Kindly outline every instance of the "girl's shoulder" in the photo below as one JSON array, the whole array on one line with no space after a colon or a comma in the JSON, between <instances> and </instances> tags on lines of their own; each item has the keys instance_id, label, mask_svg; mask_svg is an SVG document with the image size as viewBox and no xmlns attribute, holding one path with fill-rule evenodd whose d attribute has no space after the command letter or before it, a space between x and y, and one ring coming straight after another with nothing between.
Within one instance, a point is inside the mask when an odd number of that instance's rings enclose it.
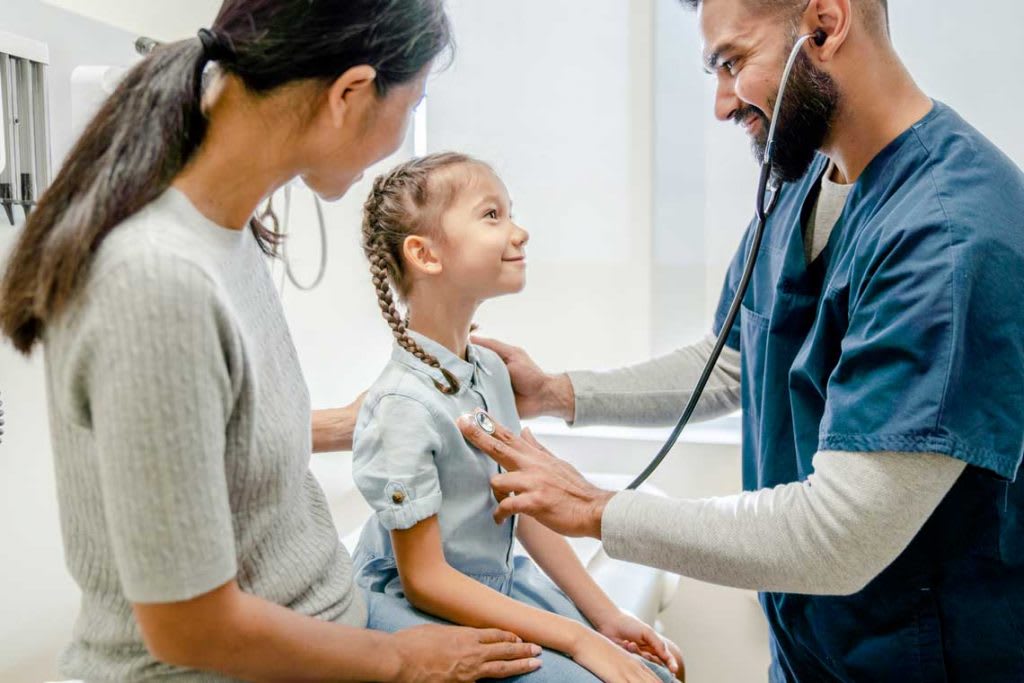
<instances>
[{"instance_id":1,"label":"girl's shoulder","mask_svg":"<svg viewBox=\"0 0 1024 683\"><path fill-rule=\"evenodd\" d=\"M400 361L391 359L368 390L360 412L361 420L364 415L369 420L378 404L384 399L395 399L391 402L408 402L419 404L427 414L438 413L438 403L443 396L436 388L428 374L419 372Z\"/></svg>"}]
</instances>

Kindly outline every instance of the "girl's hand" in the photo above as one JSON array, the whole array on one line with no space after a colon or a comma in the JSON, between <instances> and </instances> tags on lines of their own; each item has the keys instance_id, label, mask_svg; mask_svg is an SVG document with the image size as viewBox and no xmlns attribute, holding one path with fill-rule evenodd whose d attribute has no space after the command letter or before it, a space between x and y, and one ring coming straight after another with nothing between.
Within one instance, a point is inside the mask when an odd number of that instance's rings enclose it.
<instances>
[{"instance_id":1,"label":"girl's hand","mask_svg":"<svg viewBox=\"0 0 1024 683\"><path fill-rule=\"evenodd\" d=\"M660 683L659 677L646 666L639 657L632 655L599 633L587 629L580 637L573 651L569 653L575 662L582 666L606 683Z\"/></svg>"},{"instance_id":2,"label":"girl's hand","mask_svg":"<svg viewBox=\"0 0 1024 683\"><path fill-rule=\"evenodd\" d=\"M678 648L673 642L660 636L653 628L629 614L620 611L596 625L598 632L628 651L641 656L648 660L665 666L680 680L684 680L682 658Z\"/></svg>"}]
</instances>

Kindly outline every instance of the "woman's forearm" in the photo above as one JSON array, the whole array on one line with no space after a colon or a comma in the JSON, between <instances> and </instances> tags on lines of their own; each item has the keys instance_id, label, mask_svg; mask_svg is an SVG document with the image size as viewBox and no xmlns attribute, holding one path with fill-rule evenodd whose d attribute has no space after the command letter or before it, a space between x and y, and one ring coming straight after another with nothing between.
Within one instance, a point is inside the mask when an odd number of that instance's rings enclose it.
<instances>
[{"instance_id":1,"label":"woman's forearm","mask_svg":"<svg viewBox=\"0 0 1024 683\"><path fill-rule=\"evenodd\" d=\"M254 681L390 681L397 677L402 665L391 635L314 619L242 591L233 582L195 600L171 605L135 605L135 612L147 646L155 658L168 664L217 673L235 678Z\"/></svg>"},{"instance_id":2,"label":"woman's forearm","mask_svg":"<svg viewBox=\"0 0 1024 683\"><path fill-rule=\"evenodd\" d=\"M561 588L588 620L599 629L605 621L619 614L620 610L605 593L588 572L565 538L549 529L530 517L523 516L518 519L517 530L518 538L531 557L555 584Z\"/></svg>"},{"instance_id":3,"label":"woman's forearm","mask_svg":"<svg viewBox=\"0 0 1024 683\"><path fill-rule=\"evenodd\" d=\"M342 408L313 411L312 416L312 452L317 453L351 451L357 418L366 393L357 398L354 402Z\"/></svg>"},{"instance_id":4,"label":"woman's forearm","mask_svg":"<svg viewBox=\"0 0 1024 683\"><path fill-rule=\"evenodd\" d=\"M413 582L403 577L403 586L410 602L419 609L457 624L479 628L498 628L514 633L524 640L573 656L586 629L576 621L521 603L466 576L446 564L433 564L419 569Z\"/></svg>"}]
</instances>

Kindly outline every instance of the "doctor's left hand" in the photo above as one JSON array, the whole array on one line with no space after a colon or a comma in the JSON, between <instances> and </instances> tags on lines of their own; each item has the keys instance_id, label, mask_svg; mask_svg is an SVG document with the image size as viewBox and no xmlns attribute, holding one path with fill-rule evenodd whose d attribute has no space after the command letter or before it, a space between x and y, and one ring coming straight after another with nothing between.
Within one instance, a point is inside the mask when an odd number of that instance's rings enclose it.
<instances>
[{"instance_id":1,"label":"doctor's left hand","mask_svg":"<svg viewBox=\"0 0 1024 683\"><path fill-rule=\"evenodd\" d=\"M482 430L472 414L460 418L458 424L465 438L493 459L507 471L492 478L491 483L499 504L494 514L495 521L500 523L514 514L525 514L533 517L554 531L565 536L601 538L601 523L604 510L614 493L600 489L589 482L571 465L558 458L536 441L528 429L523 430L523 437L516 436L495 421L495 432L493 436Z\"/></svg>"}]
</instances>

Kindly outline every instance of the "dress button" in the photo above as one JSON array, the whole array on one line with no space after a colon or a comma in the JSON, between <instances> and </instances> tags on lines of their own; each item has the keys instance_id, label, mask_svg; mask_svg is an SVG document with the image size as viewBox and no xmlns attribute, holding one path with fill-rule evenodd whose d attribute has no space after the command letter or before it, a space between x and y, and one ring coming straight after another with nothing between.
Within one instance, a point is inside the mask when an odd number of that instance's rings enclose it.
<instances>
[{"instance_id":1,"label":"dress button","mask_svg":"<svg viewBox=\"0 0 1024 683\"><path fill-rule=\"evenodd\" d=\"M405 499L405 495L400 491L395 491L392 495L392 499L395 504L402 504Z\"/></svg>"}]
</instances>

